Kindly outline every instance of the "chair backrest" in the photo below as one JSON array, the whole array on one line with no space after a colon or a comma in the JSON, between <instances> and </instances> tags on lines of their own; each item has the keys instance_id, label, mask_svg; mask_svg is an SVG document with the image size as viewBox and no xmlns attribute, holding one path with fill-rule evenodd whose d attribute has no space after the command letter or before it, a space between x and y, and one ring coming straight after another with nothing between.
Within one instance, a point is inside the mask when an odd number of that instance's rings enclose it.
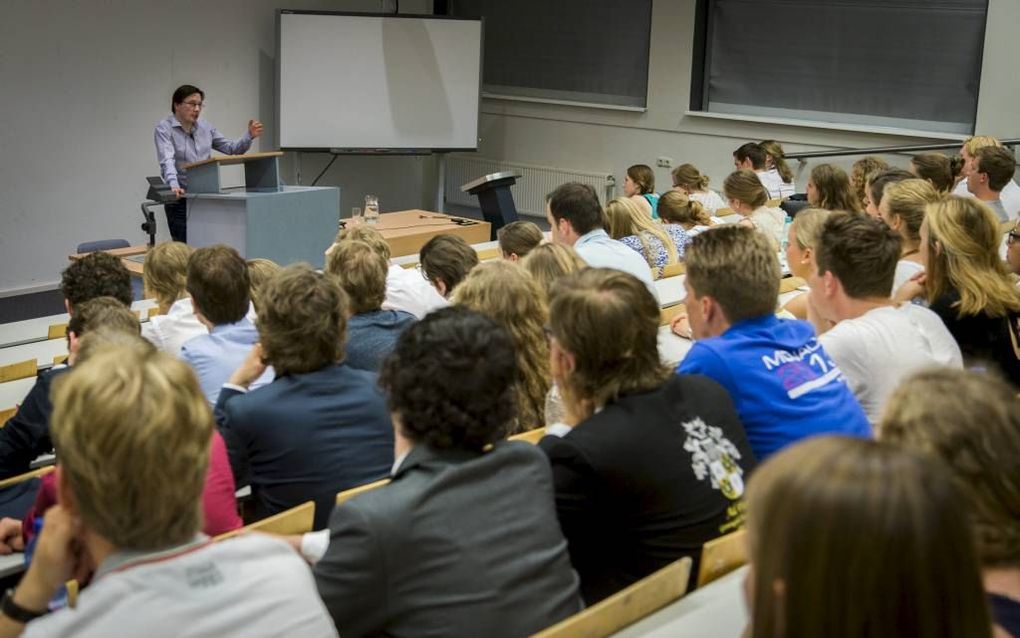
<instances>
[{"instance_id":1,"label":"chair backrest","mask_svg":"<svg viewBox=\"0 0 1020 638\"><path fill-rule=\"evenodd\" d=\"M128 241L124 239L106 239L84 242L78 245L76 251L79 254L123 248L131 247Z\"/></svg>"},{"instance_id":2,"label":"chair backrest","mask_svg":"<svg viewBox=\"0 0 1020 638\"><path fill-rule=\"evenodd\" d=\"M780 294L793 291L807 284L803 278L792 276L790 277L786 277L780 280Z\"/></svg>"},{"instance_id":3,"label":"chair backrest","mask_svg":"<svg viewBox=\"0 0 1020 638\"><path fill-rule=\"evenodd\" d=\"M476 251L479 261L487 261L502 258L502 253L499 247L493 247Z\"/></svg>"},{"instance_id":4,"label":"chair backrest","mask_svg":"<svg viewBox=\"0 0 1020 638\"><path fill-rule=\"evenodd\" d=\"M3 427L7 422L17 411L18 407L13 407L1 410L0 411L0 427Z\"/></svg>"},{"instance_id":5,"label":"chair backrest","mask_svg":"<svg viewBox=\"0 0 1020 638\"><path fill-rule=\"evenodd\" d=\"M747 537L746 528L737 531L707 542L703 546L696 586L700 587L721 577L742 566L748 562Z\"/></svg>"},{"instance_id":6,"label":"chair backrest","mask_svg":"<svg viewBox=\"0 0 1020 638\"><path fill-rule=\"evenodd\" d=\"M336 505L338 506L356 496L360 494L383 486L389 483L391 479L387 478L339 492L336 498Z\"/></svg>"},{"instance_id":7,"label":"chair backrest","mask_svg":"<svg viewBox=\"0 0 1020 638\"><path fill-rule=\"evenodd\" d=\"M686 312L686 306L682 303L661 309L660 314L660 326L669 325L675 316L683 312Z\"/></svg>"},{"instance_id":8,"label":"chair backrest","mask_svg":"<svg viewBox=\"0 0 1020 638\"><path fill-rule=\"evenodd\" d=\"M30 378L36 376L38 369L38 364L36 359L29 359L22 361L0 366L0 383L21 379Z\"/></svg>"},{"instance_id":9,"label":"chair backrest","mask_svg":"<svg viewBox=\"0 0 1020 638\"><path fill-rule=\"evenodd\" d=\"M315 509L315 501L309 501L292 508L238 529L217 536L215 540L220 541L247 532L260 532L284 535L294 535L306 533L312 531Z\"/></svg>"},{"instance_id":10,"label":"chair backrest","mask_svg":"<svg viewBox=\"0 0 1020 638\"><path fill-rule=\"evenodd\" d=\"M545 427L540 427L508 437L508 440L517 441L525 441L533 444L537 444L545 434Z\"/></svg>"},{"instance_id":11,"label":"chair backrest","mask_svg":"<svg viewBox=\"0 0 1020 638\"><path fill-rule=\"evenodd\" d=\"M1016 224L1016 220L1014 219L1004 221L1000 222L1000 231L1005 235L1013 229Z\"/></svg>"},{"instance_id":12,"label":"chair backrest","mask_svg":"<svg viewBox=\"0 0 1020 638\"><path fill-rule=\"evenodd\" d=\"M662 278L666 278L680 275L686 273L686 266L684 262L678 262L678 263L666 265L662 269Z\"/></svg>"},{"instance_id":13,"label":"chair backrest","mask_svg":"<svg viewBox=\"0 0 1020 638\"><path fill-rule=\"evenodd\" d=\"M56 466L50 465L2 480L0 480L0 489L4 488L35 478L39 478L54 471Z\"/></svg>"},{"instance_id":14,"label":"chair backrest","mask_svg":"<svg viewBox=\"0 0 1020 638\"><path fill-rule=\"evenodd\" d=\"M60 323L56 324L53 324L48 327L47 339L61 339L65 337L68 326L67 323Z\"/></svg>"},{"instance_id":15,"label":"chair backrest","mask_svg":"<svg viewBox=\"0 0 1020 638\"><path fill-rule=\"evenodd\" d=\"M534 638L600 638L608 636L680 598L685 594L692 563L690 557L685 557L648 576L615 594L561 622L534 635Z\"/></svg>"}]
</instances>

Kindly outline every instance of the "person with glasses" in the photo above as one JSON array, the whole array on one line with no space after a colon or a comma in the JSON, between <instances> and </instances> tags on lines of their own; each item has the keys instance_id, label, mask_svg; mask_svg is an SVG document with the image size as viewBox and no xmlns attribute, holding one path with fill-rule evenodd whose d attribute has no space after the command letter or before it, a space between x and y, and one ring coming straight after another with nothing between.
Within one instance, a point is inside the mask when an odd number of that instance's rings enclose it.
<instances>
[{"instance_id":1,"label":"person with glasses","mask_svg":"<svg viewBox=\"0 0 1020 638\"><path fill-rule=\"evenodd\" d=\"M172 114L157 123L154 133L157 158L163 179L178 197L177 201L165 205L168 227L174 241L186 242L187 205L184 197L187 186L187 173L179 167L185 164L208 159L213 149L228 155L245 154L254 140L263 133L263 124L257 120L249 119L245 134L235 140L226 139L211 123L198 119L205 106L203 91L194 85L182 85L175 90L172 97Z\"/></svg>"}]
</instances>

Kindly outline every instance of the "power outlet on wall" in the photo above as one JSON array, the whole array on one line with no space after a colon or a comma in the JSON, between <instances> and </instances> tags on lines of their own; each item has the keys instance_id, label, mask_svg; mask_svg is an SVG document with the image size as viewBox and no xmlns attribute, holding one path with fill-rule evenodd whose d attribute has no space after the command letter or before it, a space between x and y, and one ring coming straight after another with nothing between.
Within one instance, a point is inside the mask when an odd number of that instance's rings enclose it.
<instances>
[{"instance_id":1,"label":"power outlet on wall","mask_svg":"<svg viewBox=\"0 0 1020 638\"><path fill-rule=\"evenodd\" d=\"M657 167L666 168L671 168L673 164L673 159L669 157L658 157L656 162Z\"/></svg>"}]
</instances>

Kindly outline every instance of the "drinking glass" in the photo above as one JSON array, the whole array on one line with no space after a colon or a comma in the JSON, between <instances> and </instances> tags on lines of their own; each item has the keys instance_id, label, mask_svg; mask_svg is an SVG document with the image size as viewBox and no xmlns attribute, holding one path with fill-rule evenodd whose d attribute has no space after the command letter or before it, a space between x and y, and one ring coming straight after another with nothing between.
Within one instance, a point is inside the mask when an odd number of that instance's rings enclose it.
<instances>
[{"instance_id":1,"label":"drinking glass","mask_svg":"<svg viewBox=\"0 0 1020 638\"><path fill-rule=\"evenodd\" d=\"M364 205L365 211L364 216L366 222L373 225L378 222L379 212L378 198L374 195L366 195L364 199L365 204Z\"/></svg>"}]
</instances>

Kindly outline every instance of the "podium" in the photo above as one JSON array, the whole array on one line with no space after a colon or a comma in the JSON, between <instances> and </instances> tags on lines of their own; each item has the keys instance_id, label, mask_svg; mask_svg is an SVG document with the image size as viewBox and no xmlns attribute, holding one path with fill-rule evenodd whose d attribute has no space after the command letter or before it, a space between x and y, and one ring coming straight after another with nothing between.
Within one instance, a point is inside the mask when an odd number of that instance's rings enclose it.
<instances>
[{"instance_id":1,"label":"podium","mask_svg":"<svg viewBox=\"0 0 1020 638\"><path fill-rule=\"evenodd\" d=\"M182 166L187 171L188 225L188 244L197 247L223 243L233 247L246 259L268 258L282 265L303 261L321 269L324 264L323 249L335 235L339 216L339 189L334 187L285 186L280 178L278 161L283 152L273 151L235 156L218 156ZM245 183L242 187L222 188L220 167L243 164Z\"/></svg>"},{"instance_id":2,"label":"podium","mask_svg":"<svg viewBox=\"0 0 1020 638\"><path fill-rule=\"evenodd\" d=\"M518 219L517 211L510 188L521 175L510 172L500 172L483 176L461 186L461 191L477 196L484 219L491 225L491 231L490 240L495 240L498 229Z\"/></svg>"}]
</instances>

